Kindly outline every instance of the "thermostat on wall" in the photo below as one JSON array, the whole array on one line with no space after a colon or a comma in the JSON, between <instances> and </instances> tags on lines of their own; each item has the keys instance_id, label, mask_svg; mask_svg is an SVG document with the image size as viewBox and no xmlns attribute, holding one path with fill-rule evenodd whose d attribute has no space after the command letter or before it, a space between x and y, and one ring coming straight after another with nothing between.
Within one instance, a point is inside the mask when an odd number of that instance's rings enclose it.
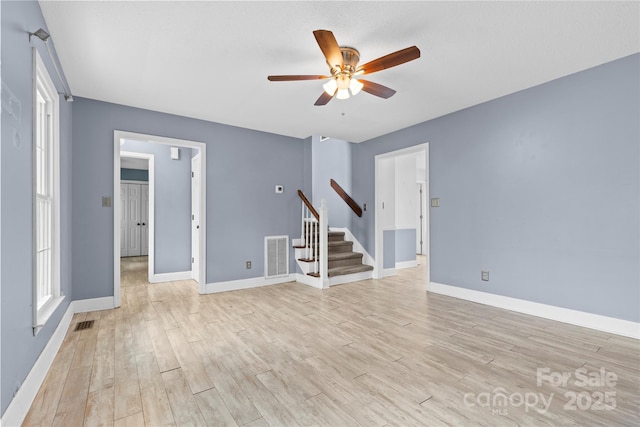
<instances>
[{"instance_id":1,"label":"thermostat on wall","mask_svg":"<svg viewBox=\"0 0 640 427\"><path fill-rule=\"evenodd\" d=\"M283 193L284 191L284 187L281 185L276 185L275 188L275 193Z\"/></svg>"}]
</instances>

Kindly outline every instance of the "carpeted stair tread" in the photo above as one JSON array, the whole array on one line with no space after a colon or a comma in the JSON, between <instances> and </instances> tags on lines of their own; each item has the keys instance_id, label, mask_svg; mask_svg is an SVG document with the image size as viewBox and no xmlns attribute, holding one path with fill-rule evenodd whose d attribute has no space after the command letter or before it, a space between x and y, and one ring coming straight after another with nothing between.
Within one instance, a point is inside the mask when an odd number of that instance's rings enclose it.
<instances>
[{"instance_id":1,"label":"carpeted stair tread","mask_svg":"<svg viewBox=\"0 0 640 427\"><path fill-rule=\"evenodd\" d=\"M328 254L328 260L331 261L348 259L353 258L362 258L363 254L362 253L352 252L342 252L340 253L332 253Z\"/></svg>"}]
</instances>

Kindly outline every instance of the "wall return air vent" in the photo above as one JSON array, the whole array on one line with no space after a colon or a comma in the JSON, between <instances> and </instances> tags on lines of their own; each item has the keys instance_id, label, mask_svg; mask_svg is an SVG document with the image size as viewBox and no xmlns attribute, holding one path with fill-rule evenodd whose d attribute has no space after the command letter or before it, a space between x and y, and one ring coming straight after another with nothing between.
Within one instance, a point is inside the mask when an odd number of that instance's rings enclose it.
<instances>
[{"instance_id":1,"label":"wall return air vent","mask_svg":"<svg viewBox=\"0 0 640 427\"><path fill-rule=\"evenodd\" d=\"M289 236L265 236L265 278L271 278L285 276L289 275L289 244L288 246Z\"/></svg>"}]
</instances>

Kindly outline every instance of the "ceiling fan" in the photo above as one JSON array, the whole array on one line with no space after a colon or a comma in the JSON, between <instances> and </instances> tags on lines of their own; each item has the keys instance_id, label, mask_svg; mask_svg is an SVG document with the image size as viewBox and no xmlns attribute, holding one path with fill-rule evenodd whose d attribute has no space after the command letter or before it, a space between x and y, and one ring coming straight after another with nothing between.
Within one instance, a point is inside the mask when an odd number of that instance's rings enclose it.
<instances>
[{"instance_id":1,"label":"ceiling fan","mask_svg":"<svg viewBox=\"0 0 640 427\"><path fill-rule=\"evenodd\" d=\"M268 81L286 81L330 79L323 85L324 91L314 104L317 106L326 105L334 96L339 99L346 99L362 90L371 94L385 99L394 95L396 91L385 86L366 80L360 79L359 76L369 74L389 68L411 61L420 57L420 51L415 45L386 55L358 67L360 55L357 49L351 47L339 46L332 32L327 30L317 30L313 32L319 46L323 53L330 70L330 75L268 75Z\"/></svg>"}]
</instances>

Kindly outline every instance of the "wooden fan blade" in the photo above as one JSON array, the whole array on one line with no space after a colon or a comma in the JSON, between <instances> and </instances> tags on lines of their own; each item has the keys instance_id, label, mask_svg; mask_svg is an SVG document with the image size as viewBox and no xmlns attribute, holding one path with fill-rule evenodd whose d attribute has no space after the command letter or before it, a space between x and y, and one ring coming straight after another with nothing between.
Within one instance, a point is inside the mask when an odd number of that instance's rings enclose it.
<instances>
[{"instance_id":1,"label":"wooden fan blade","mask_svg":"<svg viewBox=\"0 0 640 427\"><path fill-rule=\"evenodd\" d=\"M333 97L333 95L329 95L327 92L323 91L322 95L318 98L314 105L317 106L322 106L327 104Z\"/></svg>"},{"instance_id":2,"label":"wooden fan blade","mask_svg":"<svg viewBox=\"0 0 640 427\"><path fill-rule=\"evenodd\" d=\"M415 45L392 53L369 62L361 66L356 70L356 74L368 74L389 68L411 61L420 57L420 51Z\"/></svg>"},{"instance_id":3,"label":"wooden fan blade","mask_svg":"<svg viewBox=\"0 0 640 427\"><path fill-rule=\"evenodd\" d=\"M340 48L332 32L327 30L315 30L313 33L319 46L325 57L327 62L331 68L335 68L342 69L343 65L343 60Z\"/></svg>"},{"instance_id":4,"label":"wooden fan blade","mask_svg":"<svg viewBox=\"0 0 640 427\"><path fill-rule=\"evenodd\" d=\"M329 76L319 75L272 75L267 77L269 81L288 81L309 80L325 79Z\"/></svg>"},{"instance_id":5,"label":"wooden fan blade","mask_svg":"<svg viewBox=\"0 0 640 427\"><path fill-rule=\"evenodd\" d=\"M366 80L359 79L357 80L363 84L362 90L373 95L386 99L394 95L396 91L392 89L382 85Z\"/></svg>"}]
</instances>

